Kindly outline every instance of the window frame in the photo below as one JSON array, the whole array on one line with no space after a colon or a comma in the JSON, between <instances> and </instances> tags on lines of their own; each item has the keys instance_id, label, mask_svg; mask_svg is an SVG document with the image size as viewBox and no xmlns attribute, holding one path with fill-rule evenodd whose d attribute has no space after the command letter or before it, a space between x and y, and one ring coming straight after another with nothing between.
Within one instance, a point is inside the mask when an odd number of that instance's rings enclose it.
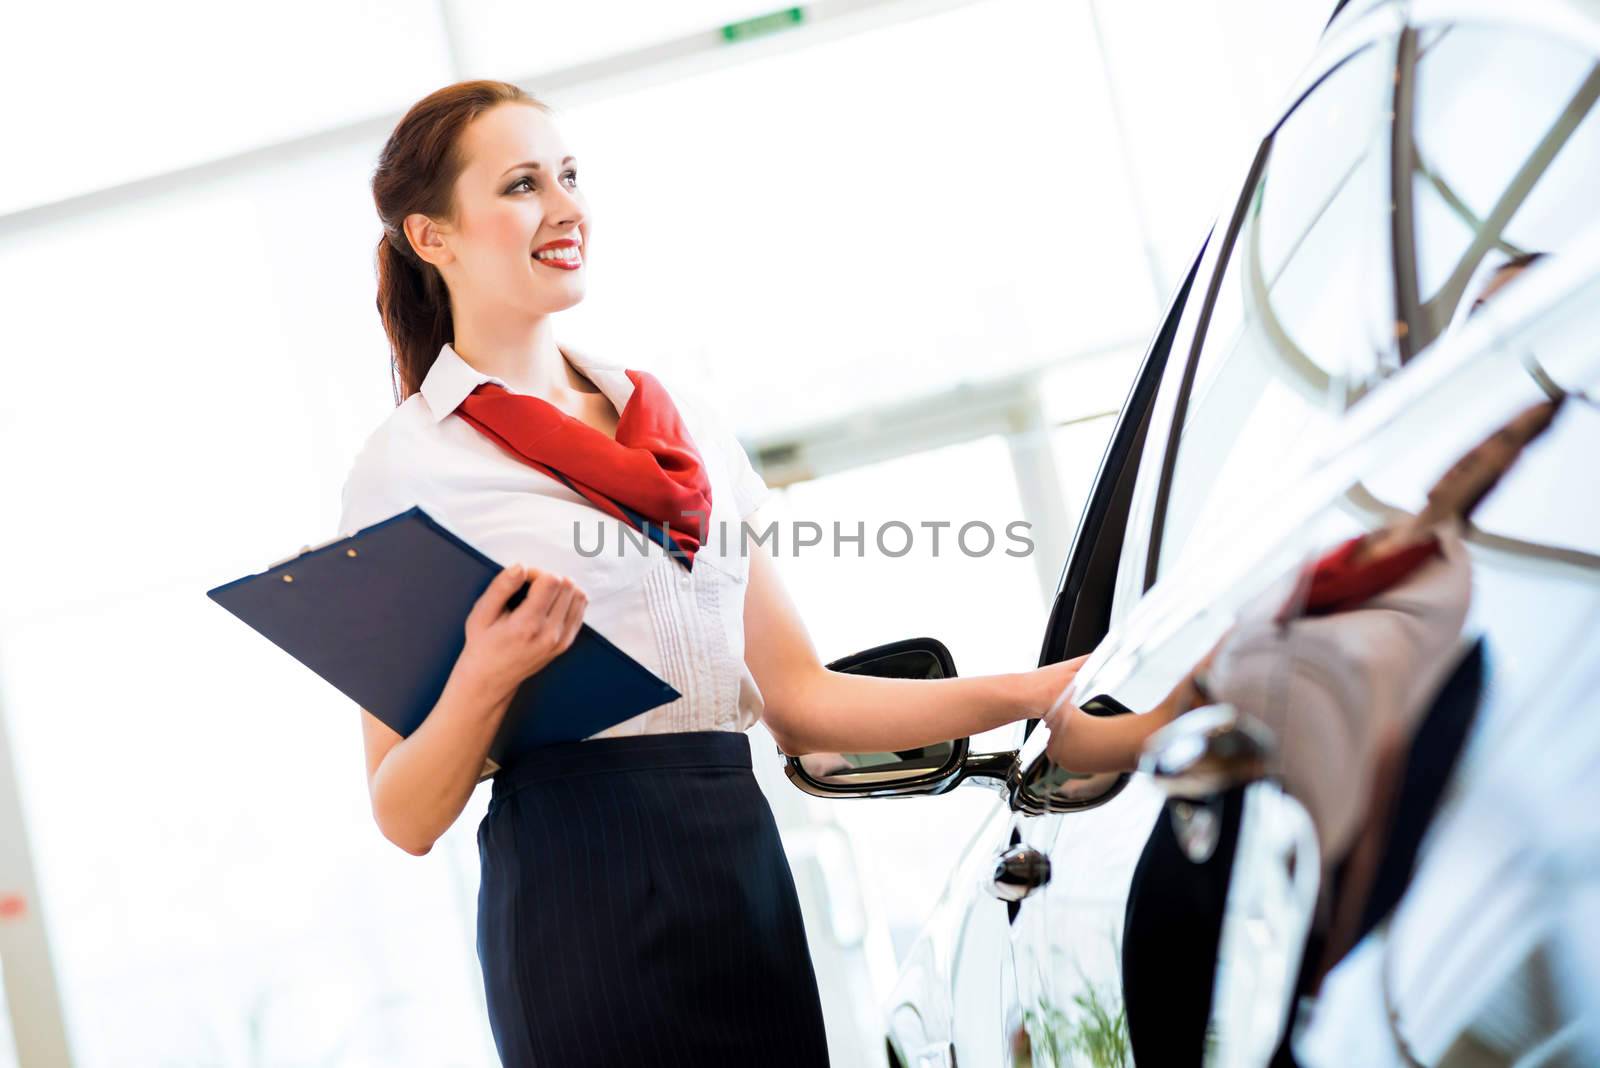
<instances>
[{"instance_id":1,"label":"window frame","mask_svg":"<svg viewBox=\"0 0 1600 1068\"><path fill-rule=\"evenodd\" d=\"M1092 650L1109 630L1118 562L1130 512L1133 486L1142 460L1153 407L1194 282L1210 245L1214 227L1202 239L1187 273L1168 300L1162 324L1150 342L1106 446L1062 570L1044 632L1038 664L1043 666ZM1024 727L1024 743L1040 720L1029 718ZM1109 551L1116 555L1110 560L1104 558Z\"/></svg>"},{"instance_id":2,"label":"window frame","mask_svg":"<svg viewBox=\"0 0 1600 1068\"><path fill-rule=\"evenodd\" d=\"M1237 248L1238 239L1274 144L1283 126L1332 76L1369 48L1379 47L1389 38L1383 32L1351 48L1323 71L1296 98L1261 141L1234 206L1197 318L1187 358L1173 396L1171 417L1168 422L1149 525L1141 592L1147 592L1155 583L1159 568L1167 512L1186 413L1221 286ZM1390 273L1397 273L1396 246L1392 240L1390 251ZM1394 55L1398 71L1403 59L1398 44ZM1395 170L1392 160L1389 168L1392 197ZM1388 120L1394 127L1398 111L1391 110ZM1402 78L1397 75L1395 93L1400 94ZM1402 30L1401 41L1412 30ZM1391 133L1391 157L1395 139Z\"/></svg>"}]
</instances>

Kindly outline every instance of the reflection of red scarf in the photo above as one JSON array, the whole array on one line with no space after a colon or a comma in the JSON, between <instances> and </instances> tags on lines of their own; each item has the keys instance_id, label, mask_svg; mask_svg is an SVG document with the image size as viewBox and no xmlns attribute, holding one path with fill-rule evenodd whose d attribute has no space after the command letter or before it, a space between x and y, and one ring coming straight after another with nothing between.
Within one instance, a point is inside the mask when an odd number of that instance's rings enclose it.
<instances>
[{"instance_id":1,"label":"reflection of red scarf","mask_svg":"<svg viewBox=\"0 0 1600 1068\"><path fill-rule=\"evenodd\" d=\"M1437 539L1433 537L1360 564L1352 563L1352 558L1364 540L1364 536L1358 536L1343 543L1323 556L1312 568L1304 611L1307 616L1323 615L1354 608L1381 592L1399 583L1439 550Z\"/></svg>"},{"instance_id":2,"label":"reflection of red scarf","mask_svg":"<svg viewBox=\"0 0 1600 1068\"><path fill-rule=\"evenodd\" d=\"M620 413L615 440L541 398L512 393L492 382L480 383L456 410L465 420L522 461L558 478L606 513L646 532L689 570L696 550L704 543L711 509L711 487L699 454L664 386L648 371L625 370L635 387ZM672 546L664 544L669 529Z\"/></svg>"}]
</instances>

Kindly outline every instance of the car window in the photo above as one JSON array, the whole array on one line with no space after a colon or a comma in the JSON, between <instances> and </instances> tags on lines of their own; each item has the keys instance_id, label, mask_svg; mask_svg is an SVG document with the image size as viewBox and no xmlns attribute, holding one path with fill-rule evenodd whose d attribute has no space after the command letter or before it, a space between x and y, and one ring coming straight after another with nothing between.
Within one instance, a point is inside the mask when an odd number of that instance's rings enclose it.
<instances>
[{"instance_id":1,"label":"car window","mask_svg":"<svg viewBox=\"0 0 1600 1068\"><path fill-rule=\"evenodd\" d=\"M1545 267L1562 261L1569 244L1600 232L1600 200L1595 194L1600 167L1600 65L1595 54L1569 41L1521 27L1462 24L1421 29L1415 64L1410 188L1416 271L1418 335L1427 340L1459 330L1489 296L1490 280L1501 281L1492 293L1511 292ZM1481 541L1518 552L1556 551L1600 555L1600 495L1564 492L1581 457L1600 455L1600 414L1591 406L1573 404L1473 518ZM1586 299L1580 295L1565 305L1576 310L1522 326L1501 341L1509 356L1533 368L1564 345L1591 345L1595 330ZM1417 455L1373 474L1366 489L1386 506L1414 510L1423 504L1423 489L1449 459L1419 448ZM1501 272L1503 264L1528 252L1546 255L1521 273ZM1544 395L1532 374L1520 392L1528 404Z\"/></svg>"},{"instance_id":2,"label":"car window","mask_svg":"<svg viewBox=\"0 0 1600 1068\"><path fill-rule=\"evenodd\" d=\"M1564 560L1592 572L1600 565L1600 493L1593 492L1593 464L1600 451L1600 374L1588 381L1567 379L1567 369L1550 376L1546 368L1582 368L1595 352L1595 338L1600 336L1600 278L1592 270L1558 299L1541 305L1539 314L1500 320L1494 345L1511 366L1543 372L1546 381L1574 392L1544 434L1528 448L1516 466L1471 515L1473 541L1484 548L1529 561ZM1435 433L1369 471L1362 485L1352 491L1352 500L1369 508L1414 512L1425 506L1428 487L1449 467L1463 443ZM1541 272L1569 266L1558 253L1513 277L1482 311L1486 318L1499 318L1500 300L1515 301L1518 287L1533 283ZM1534 373L1528 373L1495 390L1495 399L1511 409L1547 400L1547 393Z\"/></svg>"},{"instance_id":3,"label":"car window","mask_svg":"<svg viewBox=\"0 0 1600 1068\"><path fill-rule=\"evenodd\" d=\"M1150 447L1165 450L1158 465L1150 455L1139 477L1159 483L1145 497L1151 544L1141 561L1124 552L1123 568L1143 566L1145 587L1190 556L1194 548L1269 504L1275 478L1314 451L1374 367L1395 359L1396 326L1388 251L1388 145L1393 74L1393 46L1373 46L1355 54L1331 72L1285 119L1266 145L1210 307L1192 300L1190 313L1196 317L1188 367L1162 384L1177 430L1152 440ZM1131 573L1118 589L1137 584Z\"/></svg>"},{"instance_id":4,"label":"car window","mask_svg":"<svg viewBox=\"0 0 1600 1068\"><path fill-rule=\"evenodd\" d=\"M1205 302L1210 281L1228 247L1222 231L1227 220L1222 220L1195 269L1195 278L1177 325L1156 394L1150 403L1148 428L1135 463L1136 479L1122 536L1110 612L1110 625L1114 628L1140 598L1146 588L1143 579L1156 491L1175 401L1192 346L1198 318L1197 307Z\"/></svg>"},{"instance_id":5,"label":"car window","mask_svg":"<svg viewBox=\"0 0 1600 1068\"><path fill-rule=\"evenodd\" d=\"M1600 167L1600 65L1593 54L1568 41L1520 28L1460 24L1421 29L1413 71L1414 93L1408 189L1418 303L1412 348L1421 348L1465 319L1492 272L1509 259L1528 252L1553 253L1595 223L1600 206L1595 194Z\"/></svg>"}]
</instances>

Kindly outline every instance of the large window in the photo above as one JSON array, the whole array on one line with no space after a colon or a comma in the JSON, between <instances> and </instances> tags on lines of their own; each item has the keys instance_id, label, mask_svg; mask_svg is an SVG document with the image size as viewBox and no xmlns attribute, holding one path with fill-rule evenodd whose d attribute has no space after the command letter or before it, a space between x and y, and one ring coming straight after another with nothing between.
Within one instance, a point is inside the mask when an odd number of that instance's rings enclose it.
<instances>
[{"instance_id":1,"label":"large window","mask_svg":"<svg viewBox=\"0 0 1600 1068\"><path fill-rule=\"evenodd\" d=\"M1415 244L1418 348L1465 320L1491 272L1511 257L1534 251L1555 253L1600 218L1595 192L1600 163L1600 67L1593 54L1555 37L1497 25L1459 24L1420 30L1414 72L1413 142L1408 182Z\"/></svg>"},{"instance_id":2,"label":"large window","mask_svg":"<svg viewBox=\"0 0 1600 1068\"><path fill-rule=\"evenodd\" d=\"M769 512L787 534L793 521L809 520L822 526L824 545L809 549L783 548L778 565L825 662L878 644L926 634L947 644L962 677L1015 671L1031 666L1047 617L1031 558L1006 553L1021 547L1006 535L1006 525L1023 514L1017 483L1004 473L1010 468L1008 441L997 435L866 467L792 487ZM864 890L876 909L882 909L898 952L904 949L926 918L943 887L952 860L999 799L987 790L963 789L941 797L906 799L891 803L807 798L815 817L844 825L857 841ZM961 551L958 528L969 522L987 523L998 535L992 552L976 557ZM973 739L974 753L1014 748L1021 740L1021 724L1011 724ZM864 523L866 536L860 557L852 544L836 559L827 552L836 522L846 535ZM975 527L964 539L974 553L983 543ZM889 552L905 555L887 556L874 544L881 529ZM887 524L907 523L914 532L908 537Z\"/></svg>"},{"instance_id":3,"label":"large window","mask_svg":"<svg viewBox=\"0 0 1600 1068\"><path fill-rule=\"evenodd\" d=\"M1561 261L1567 247L1583 247L1600 235L1600 200L1594 195L1600 163L1600 68L1594 54L1556 36L1496 25L1454 24L1420 29L1414 73L1413 150L1409 156L1416 272L1418 334L1425 341L1451 337L1479 314L1503 324L1494 302L1514 298L1520 286ZM1600 555L1600 497L1570 491L1574 473L1558 466L1556 458L1600 454L1600 414L1591 406L1574 402L1473 516L1482 541L1517 552ZM1531 370L1519 392L1530 405L1544 396L1535 377L1544 359L1565 346L1593 344L1592 301L1580 298L1500 339L1504 354ZM1385 504L1411 510L1422 506L1426 489L1453 457L1425 448L1375 474L1366 489ZM1501 275L1501 268L1514 258L1533 251L1546 256L1521 273ZM1562 383L1581 390L1589 383Z\"/></svg>"},{"instance_id":4,"label":"large window","mask_svg":"<svg viewBox=\"0 0 1600 1068\"><path fill-rule=\"evenodd\" d=\"M1560 260L1566 247L1600 235L1600 201L1594 196L1600 163L1600 70L1595 55L1555 36L1499 26L1457 24L1422 30L1415 69L1414 151L1411 157L1419 326L1425 337L1448 336L1471 320L1502 265L1524 253L1540 252L1548 256L1493 292L1511 295L1523 279ZM1600 416L1593 407L1573 403L1473 519L1489 541L1512 548L1600 554L1600 505L1595 494L1568 492L1570 473L1558 469L1553 458L1600 454ZM1532 331L1521 330L1505 340L1506 355L1538 371L1540 358L1563 345L1592 343L1593 331L1576 303L1571 311L1549 316ZM1397 474L1370 487L1388 504L1419 508L1426 480ZM1542 396L1532 373L1523 390L1529 404Z\"/></svg>"},{"instance_id":5,"label":"large window","mask_svg":"<svg viewBox=\"0 0 1600 1068\"><path fill-rule=\"evenodd\" d=\"M1142 459L1134 509L1119 567L1117 618L1145 587L1231 527L1245 524L1270 501L1276 477L1309 458L1353 395L1355 384L1393 356L1396 334L1389 278L1386 199L1392 48L1374 45L1356 53L1328 74L1270 138L1254 185L1247 189L1237 234L1207 261L1214 283L1207 289L1203 272L1188 303L1156 403L1156 419Z\"/></svg>"},{"instance_id":6,"label":"large window","mask_svg":"<svg viewBox=\"0 0 1600 1068\"><path fill-rule=\"evenodd\" d=\"M701 378L747 436L767 436L1045 366L1079 354L1141 342L1159 313L1134 201L1123 176L1113 111L1086 6L1031 0L991 0L563 110L564 134L579 158L594 217L590 293L565 316L567 329L597 352L663 363Z\"/></svg>"},{"instance_id":7,"label":"large window","mask_svg":"<svg viewBox=\"0 0 1600 1068\"><path fill-rule=\"evenodd\" d=\"M456 43L462 63L472 76L521 78L547 71L559 71L697 33L706 33L725 23L767 14L779 6L764 0L697 0L689 4L657 3L650 0L609 0L603 3L563 4L532 4L517 0L475 0L470 4L453 4L457 12Z\"/></svg>"}]
</instances>

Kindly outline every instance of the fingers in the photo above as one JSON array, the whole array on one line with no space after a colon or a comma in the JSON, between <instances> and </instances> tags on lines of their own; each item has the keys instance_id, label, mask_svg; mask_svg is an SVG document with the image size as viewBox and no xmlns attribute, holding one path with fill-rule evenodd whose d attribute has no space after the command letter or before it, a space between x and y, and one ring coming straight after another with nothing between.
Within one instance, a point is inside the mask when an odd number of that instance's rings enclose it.
<instances>
[{"instance_id":1,"label":"fingers","mask_svg":"<svg viewBox=\"0 0 1600 1068\"><path fill-rule=\"evenodd\" d=\"M1058 721L1072 713L1077 707L1066 697L1070 690L1070 686L1064 686L1053 697L1051 703L1040 718L1053 728Z\"/></svg>"},{"instance_id":2,"label":"fingers","mask_svg":"<svg viewBox=\"0 0 1600 1068\"><path fill-rule=\"evenodd\" d=\"M1046 695L1051 699L1050 709L1054 709L1065 703L1067 693L1071 690L1077 675L1091 654L1086 653L1052 665L1050 672L1051 685L1055 692Z\"/></svg>"},{"instance_id":3,"label":"fingers","mask_svg":"<svg viewBox=\"0 0 1600 1068\"><path fill-rule=\"evenodd\" d=\"M575 637L587 602L586 594L570 578L549 573L539 573L530 589L527 599L511 614L514 625L523 628L527 639L544 644L554 656L567 648Z\"/></svg>"},{"instance_id":4,"label":"fingers","mask_svg":"<svg viewBox=\"0 0 1600 1068\"><path fill-rule=\"evenodd\" d=\"M1079 709L1069 701L1061 700L1051 707L1042 718L1042 722L1051 732L1049 747L1054 748L1064 743L1067 725L1075 714L1079 714Z\"/></svg>"},{"instance_id":5,"label":"fingers","mask_svg":"<svg viewBox=\"0 0 1600 1068\"><path fill-rule=\"evenodd\" d=\"M568 578L563 578L557 592L552 601L543 621L543 626L551 631L558 640L564 631L566 618L572 602L576 599L577 591L576 585Z\"/></svg>"},{"instance_id":6,"label":"fingers","mask_svg":"<svg viewBox=\"0 0 1600 1068\"><path fill-rule=\"evenodd\" d=\"M504 568L492 579L490 584L479 597L467 616L466 625L472 626L497 617L511 597L520 587L525 577L525 570L522 564L516 563Z\"/></svg>"},{"instance_id":7,"label":"fingers","mask_svg":"<svg viewBox=\"0 0 1600 1068\"><path fill-rule=\"evenodd\" d=\"M568 580L554 573L535 570L530 571L530 585L526 598L511 614L510 620L520 626L529 626L546 617L555 598Z\"/></svg>"},{"instance_id":8,"label":"fingers","mask_svg":"<svg viewBox=\"0 0 1600 1068\"><path fill-rule=\"evenodd\" d=\"M584 613L587 605L587 597L582 591L575 588L574 595L569 604L563 632L563 639L560 647L564 649L569 646L576 636L581 627Z\"/></svg>"},{"instance_id":9,"label":"fingers","mask_svg":"<svg viewBox=\"0 0 1600 1068\"><path fill-rule=\"evenodd\" d=\"M586 594L567 578L565 587L553 602L549 612L542 625L542 637L550 643L550 654L552 658L559 655L570 647L577 634L587 602Z\"/></svg>"}]
</instances>

